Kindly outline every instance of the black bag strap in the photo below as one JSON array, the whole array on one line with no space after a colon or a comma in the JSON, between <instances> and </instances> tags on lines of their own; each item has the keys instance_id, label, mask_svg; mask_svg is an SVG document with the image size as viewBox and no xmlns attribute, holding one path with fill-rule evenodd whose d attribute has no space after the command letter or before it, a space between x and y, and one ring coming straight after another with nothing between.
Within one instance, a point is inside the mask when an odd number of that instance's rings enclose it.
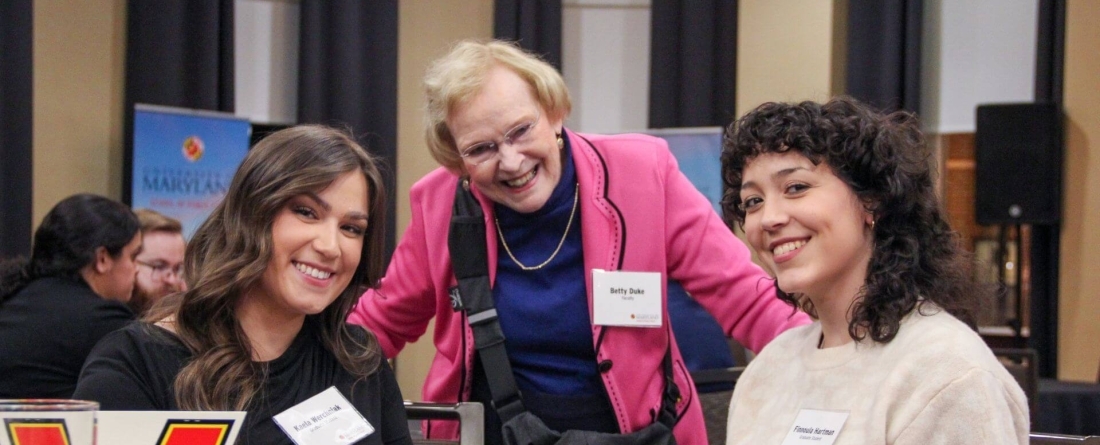
<instances>
[{"instance_id":1,"label":"black bag strap","mask_svg":"<svg viewBox=\"0 0 1100 445\"><path fill-rule=\"evenodd\" d=\"M671 351L671 339L669 339L669 343L666 349L665 355L662 361L662 365L665 386L662 398L662 405L655 421L664 424L671 432L678 420L678 416L675 408L681 397L680 391L674 380Z\"/></svg>"},{"instance_id":2,"label":"black bag strap","mask_svg":"<svg viewBox=\"0 0 1100 445\"><path fill-rule=\"evenodd\" d=\"M488 273L488 258L485 240L486 230L483 213L478 202L466 185L466 180L460 178L455 194L449 230L448 243L452 266L458 284L460 300L472 329L475 345L487 377L493 406L504 424L526 411L521 398L504 345L504 338L493 302ZM680 398L680 393L672 375L671 338L662 363L665 387L660 411L655 420L665 425L672 430L678 419L675 407Z\"/></svg>"},{"instance_id":3,"label":"black bag strap","mask_svg":"<svg viewBox=\"0 0 1100 445\"><path fill-rule=\"evenodd\" d=\"M488 258L485 240L486 232L483 213L478 202L470 191L466 189L465 181L461 179L456 189L448 240L448 244L453 270L458 283L459 295L473 333L475 346L486 373L494 409L498 412L502 422L506 422L526 411L521 399L504 345L504 338L493 302L488 273Z\"/></svg>"}]
</instances>

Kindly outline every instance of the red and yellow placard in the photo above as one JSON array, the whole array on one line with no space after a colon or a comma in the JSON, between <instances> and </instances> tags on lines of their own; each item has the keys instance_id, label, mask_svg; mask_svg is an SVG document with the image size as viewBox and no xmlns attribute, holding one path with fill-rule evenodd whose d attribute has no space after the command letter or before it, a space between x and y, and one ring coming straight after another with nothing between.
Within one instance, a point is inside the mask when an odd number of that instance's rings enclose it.
<instances>
[{"instance_id":1,"label":"red and yellow placard","mask_svg":"<svg viewBox=\"0 0 1100 445\"><path fill-rule=\"evenodd\" d=\"M156 445L225 445L233 421L213 420L168 420Z\"/></svg>"},{"instance_id":2,"label":"red and yellow placard","mask_svg":"<svg viewBox=\"0 0 1100 445\"><path fill-rule=\"evenodd\" d=\"M6 422L8 436L13 445L70 445L70 439L64 421L60 419L7 419Z\"/></svg>"}]
</instances>

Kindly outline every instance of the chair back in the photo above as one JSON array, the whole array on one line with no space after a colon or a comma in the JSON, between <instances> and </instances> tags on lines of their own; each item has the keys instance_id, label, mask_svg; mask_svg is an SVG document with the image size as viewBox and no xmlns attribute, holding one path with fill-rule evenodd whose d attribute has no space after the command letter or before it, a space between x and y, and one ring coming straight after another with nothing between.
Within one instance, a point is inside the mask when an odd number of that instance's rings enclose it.
<instances>
[{"instance_id":1,"label":"chair back","mask_svg":"<svg viewBox=\"0 0 1100 445\"><path fill-rule=\"evenodd\" d=\"M1029 445L1100 445L1100 436L1076 436L1042 433L1032 433L1029 437Z\"/></svg>"},{"instance_id":2,"label":"chair back","mask_svg":"<svg viewBox=\"0 0 1100 445\"><path fill-rule=\"evenodd\" d=\"M725 445L729 407L732 395L732 390L698 394L703 414L709 445ZM745 367L741 366L722 369L696 371L691 373L692 380L697 385L712 383L727 382L736 383Z\"/></svg>"},{"instance_id":3,"label":"chair back","mask_svg":"<svg viewBox=\"0 0 1100 445\"><path fill-rule=\"evenodd\" d=\"M421 438L414 438L413 443L417 445L440 445L444 444L475 445L482 445L484 441L484 408L482 404L477 402L464 402L449 404L414 402L405 401L405 406L407 417L410 421L423 420L458 420L460 427L459 442L436 440Z\"/></svg>"},{"instance_id":4,"label":"chair back","mask_svg":"<svg viewBox=\"0 0 1100 445\"><path fill-rule=\"evenodd\" d=\"M1037 422L1039 384L1037 351L1030 348L992 348L993 353L998 358L1021 387L1027 396L1031 424L1033 425Z\"/></svg>"}]
</instances>

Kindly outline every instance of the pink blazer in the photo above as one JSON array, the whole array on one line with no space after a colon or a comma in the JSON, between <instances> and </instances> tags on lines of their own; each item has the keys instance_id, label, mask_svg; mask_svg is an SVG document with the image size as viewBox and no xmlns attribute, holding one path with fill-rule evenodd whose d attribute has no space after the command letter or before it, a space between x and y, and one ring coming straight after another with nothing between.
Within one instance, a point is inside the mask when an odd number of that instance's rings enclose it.
<instances>
[{"instance_id":1,"label":"pink blazer","mask_svg":"<svg viewBox=\"0 0 1100 445\"><path fill-rule=\"evenodd\" d=\"M756 352L784 330L810 322L802 312L792 315L792 309L775 297L774 281L752 261L748 249L728 229L706 199L680 171L664 140L644 135L583 135L567 131L579 181L583 255L586 269L660 272L665 286L668 278L679 280L687 291L716 317L726 333ZM431 319L436 318L433 339L437 351L422 390L425 401L452 402L469 399L475 350L472 335L464 313L453 311L447 292L456 282L452 274L447 238L457 176L440 167L417 182L411 190L412 219L378 288L364 294L348 321L368 327L376 334L388 358L424 334ZM672 343L675 379L683 396L677 406L680 418L674 430L679 444L699 444L707 442L699 400L669 328L666 304L665 326L659 329L592 326L592 338L605 387L623 432L632 432L652 423L662 400L661 362L667 346ZM432 438L457 439L456 422L435 422L427 431ZM493 230L486 231L490 281L495 280L498 241ZM474 190L484 212L487 229L493 227L493 204ZM591 312L592 274L585 274Z\"/></svg>"}]
</instances>

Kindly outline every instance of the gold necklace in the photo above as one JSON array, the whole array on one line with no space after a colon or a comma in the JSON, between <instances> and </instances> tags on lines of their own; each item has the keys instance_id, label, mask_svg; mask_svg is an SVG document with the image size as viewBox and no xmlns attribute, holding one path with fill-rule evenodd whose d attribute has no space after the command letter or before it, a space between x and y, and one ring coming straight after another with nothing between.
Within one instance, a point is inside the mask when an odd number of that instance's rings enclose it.
<instances>
[{"instance_id":1,"label":"gold necklace","mask_svg":"<svg viewBox=\"0 0 1100 445\"><path fill-rule=\"evenodd\" d=\"M519 266L522 270L527 271L539 270L551 262L560 251L567 237L578 206L579 199L579 183L575 188L574 201L570 216L564 233L556 248L549 258L540 264L533 266L526 266L517 259L511 251L500 228L499 220L494 214L494 222L503 247L508 255L515 264Z\"/></svg>"}]
</instances>

